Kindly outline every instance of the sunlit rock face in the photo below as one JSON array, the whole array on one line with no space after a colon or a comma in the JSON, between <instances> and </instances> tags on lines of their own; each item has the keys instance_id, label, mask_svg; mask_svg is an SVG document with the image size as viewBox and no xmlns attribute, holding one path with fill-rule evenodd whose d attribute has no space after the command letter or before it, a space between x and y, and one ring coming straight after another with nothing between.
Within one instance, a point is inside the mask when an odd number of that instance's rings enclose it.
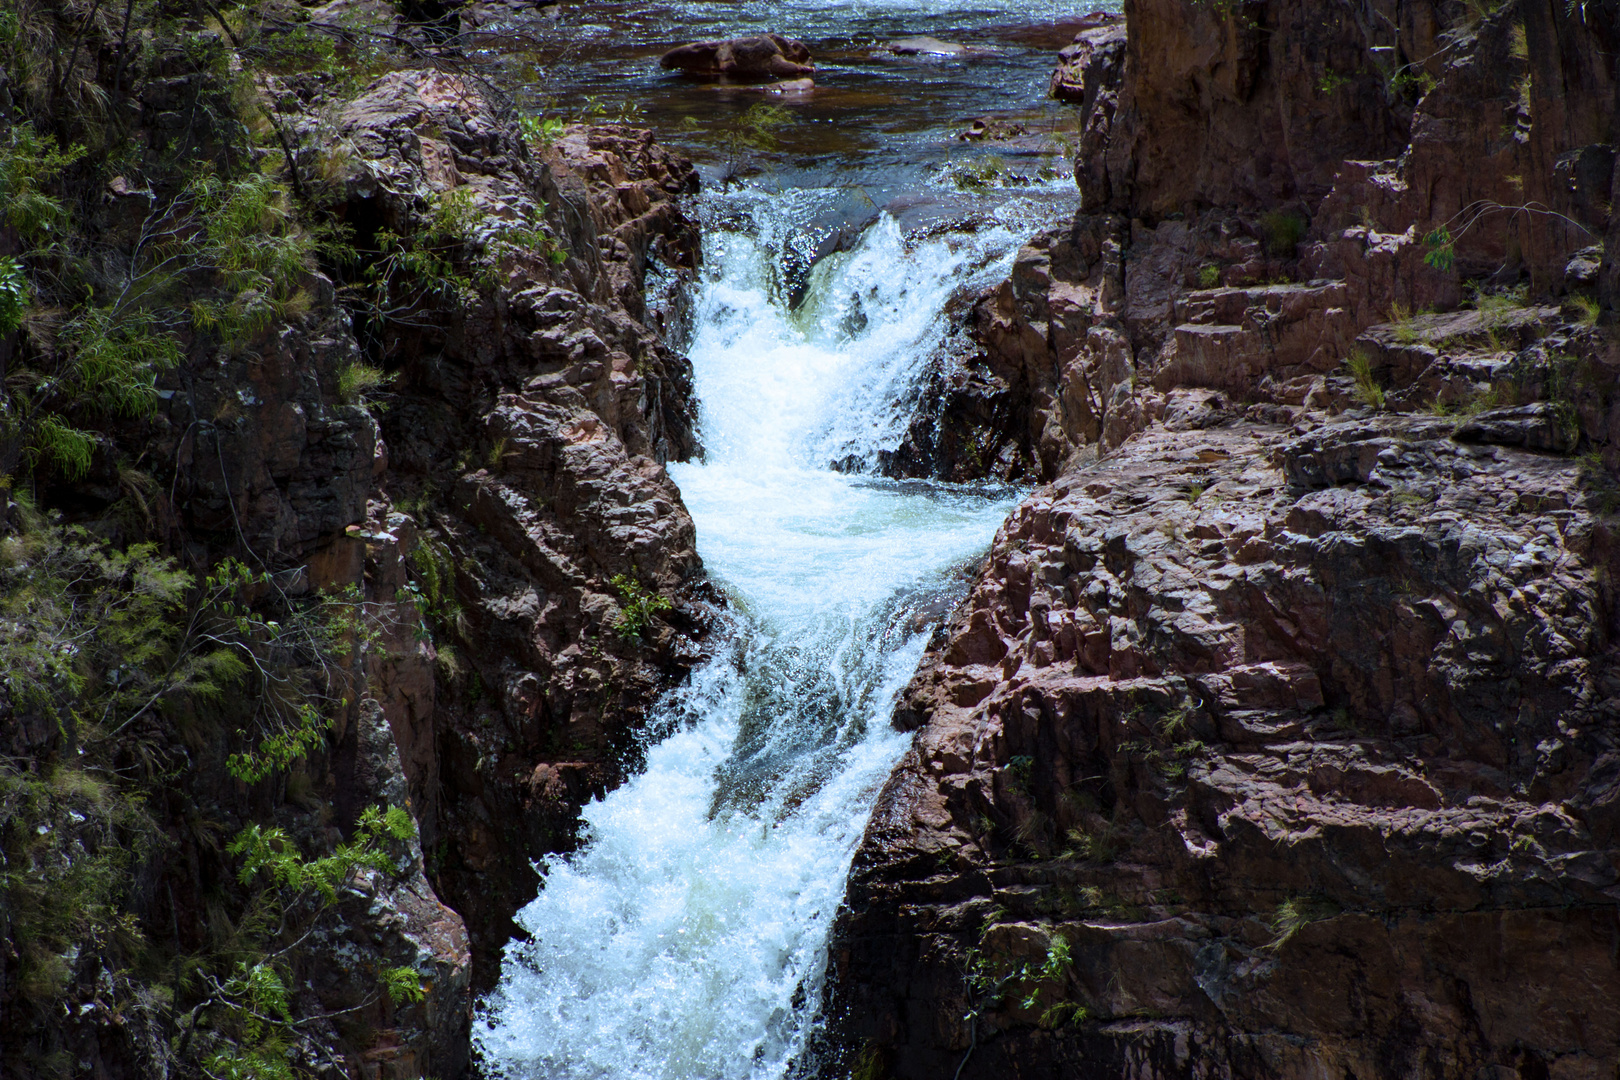
<instances>
[{"instance_id":1,"label":"sunlit rock face","mask_svg":"<svg viewBox=\"0 0 1620 1080\"><path fill-rule=\"evenodd\" d=\"M675 314L668 305L697 263L697 231L680 206L698 185L690 164L654 143L650 132L607 126L566 128L531 153L468 80L436 72L403 70L380 78L330 120L353 154L340 178L343 214L364 246L383 230L399 230L426 206L460 206L473 241L506 245L488 281L377 330L396 374L397 397L383 416L389 470L380 478L390 498L413 508L409 559L435 561L460 614L461 640L453 663L393 717L422 816L435 884L470 925L480 981L491 980L497 951L512 931L511 916L535 891L535 858L574 846L577 809L625 775L653 699L696 660L705 621L693 524L663 464L695 453L690 367L657 333ZM649 594L674 598L682 604L628 637L615 629L628 597L614 577ZM647 290L648 268L655 265L672 288Z\"/></svg>"}]
</instances>

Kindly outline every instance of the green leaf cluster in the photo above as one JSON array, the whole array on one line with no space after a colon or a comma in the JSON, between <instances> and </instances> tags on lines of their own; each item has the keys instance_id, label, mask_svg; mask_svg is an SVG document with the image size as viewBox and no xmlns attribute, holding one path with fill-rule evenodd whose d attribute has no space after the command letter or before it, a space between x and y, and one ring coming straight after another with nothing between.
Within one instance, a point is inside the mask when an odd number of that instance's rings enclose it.
<instances>
[{"instance_id":1,"label":"green leaf cluster","mask_svg":"<svg viewBox=\"0 0 1620 1080\"><path fill-rule=\"evenodd\" d=\"M76 957L86 945L104 950L111 961L128 957L140 944L140 930L121 904L131 868L161 841L142 801L120 796L109 783L80 768L58 765L28 771L8 764L0 767L0 928L16 950L15 989L23 1007L50 1013L71 980Z\"/></svg>"},{"instance_id":2,"label":"green leaf cluster","mask_svg":"<svg viewBox=\"0 0 1620 1080\"><path fill-rule=\"evenodd\" d=\"M392 874L398 870L386 847L389 840L406 841L415 836L414 822L403 808L390 806L385 809L370 807L359 818L352 841L338 845L331 855L306 859L282 828L253 824L238 834L228 847L229 853L244 860L237 876L246 885L261 876L271 884L294 895L313 891L327 904L337 901L339 890L364 868Z\"/></svg>"},{"instance_id":3,"label":"green leaf cluster","mask_svg":"<svg viewBox=\"0 0 1620 1080\"><path fill-rule=\"evenodd\" d=\"M0 257L0 336L12 333L21 325L24 313L29 306L32 293L21 264L11 257Z\"/></svg>"},{"instance_id":4,"label":"green leaf cluster","mask_svg":"<svg viewBox=\"0 0 1620 1080\"><path fill-rule=\"evenodd\" d=\"M532 115L527 115L520 118L519 125L526 142L533 148L540 149L551 147L562 134L565 129L565 123L557 118L543 118Z\"/></svg>"},{"instance_id":5,"label":"green leaf cluster","mask_svg":"<svg viewBox=\"0 0 1620 1080\"><path fill-rule=\"evenodd\" d=\"M1432 268L1442 272L1449 272L1455 264L1455 251L1454 240L1448 227L1443 225L1425 235L1424 241L1428 249L1424 256L1424 262Z\"/></svg>"},{"instance_id":6,"label":"green leaf cluster","mask_svg":"<svg viewBox=\"0 0 1620 1080\"><path fill-rule=\"evenodd\" d=\"M196 237L199 259L215 268L224 295L195 302L190 312L197 327L217 331L228 343L260 332L273 322L305 307L309 298L300 285L313 268L315 251L324 233L304 226L296 216L290 194L280 179L264 173L251 173L229 182L212 175L204 175L192 183L188 195L203 224L201 237Z\"/></svg>"},{"instance_id":7,"label":"green leaf cluster","mask_svg":"<svg viewBox=\"0 0 1620 1080\"><path fill-rule=\"evenodd\" d=\"M80 528L49 525L25 508L26 529L0 540L0 686L16 710L45 719L69 736L85 725L106 731L137 717L169 693L211 690L208 665L188 664L181 653L179 624L192 578L148 543L119 551Z\"/></svg>"},{"instance_id":8,"label":"green leaf cluster","mask_svg":"<svg viewBox=\"0 0 1620 1080\"><path fill-rule=\"evenodd\" d=\"M673 604L669 599L649 590L636 579L622 573L614 576L610 582L620 595L621 611L615 623L615 629L622 638L628 641L637 641L643 638L650 627L654 618L672 610Z\"/></svg>"}]
</instances>

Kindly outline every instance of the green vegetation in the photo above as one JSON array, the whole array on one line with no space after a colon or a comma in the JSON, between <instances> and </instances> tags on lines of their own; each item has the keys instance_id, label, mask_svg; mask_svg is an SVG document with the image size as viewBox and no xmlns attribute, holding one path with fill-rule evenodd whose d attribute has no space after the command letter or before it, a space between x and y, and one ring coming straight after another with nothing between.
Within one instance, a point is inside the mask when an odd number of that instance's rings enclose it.
<instances>
[{"instance_id":1,"label":"green vegetation","mask_svg":"<svg viewBox=\"0 0 1620 1080\"><path fill-rule=\"evenodd\" d=\"M1424 256L1424 262L1432 268L1442 272L1449 272L1455 264L1455 241L1448 226L1442 225L1425 235L1424 242L1428 249Z\"/></svg>"},{"instance_id":2,"label":"green vegetation","mask_svg":"<svg viewBox=\"0 0 1620 1080\"><path fill-rule=\"evenodd\" d=\"M1576 320L1580 326L1591 327L1597 325L1602 313L1602 306L1600 302L1591 296L1580 294L1573 294L1568 298L1568 302L1576 311ZM0 314L0 325L3 325L3 314ZM0 307L2 313L4 307Z\"/></svg>"},{"instance_id":3,"label":"green vegetation","mask_svg":"<svg viewBox=\"0 0 1620 1080\"><path fill-rule=\"evenodd\" d=\"M728 179L741 175L744 159L752 155L774 152L780 148L782 131L797 122L797 116L786 107L760 102L752 105L745 111L720 126L718 144L728 159Z\"/></svg>"},{"instance_id":4,"label":"green vegetation","mask_svg":"<svg viewBox=\"0 0 1620 1080\"><path fill-rule=\"evenodd\" d=\"M1221 277L1220 267L1212 263L1201 266L1198 273L1198 284L1200 289L1212 289L1219 285Z\"/></svg>"},{"instance_id":5,"label":"green vegetation","mask_svg":"<svg viewBox=\"0 0 1620 1080\"><path fill-rule=\"evenodd\" d=\"M1339 913L1339 908L1329 902L1309 898L1293 897L1280 903L1271 921L1274 936L1267 948L1279 949L1304 928L1314 922L1331 917Z\"/></svg>"},{"instance_id":6,"label":"green vegetation","mask_svg":"<svg viewBox=\"0 0 1620 1080\"><path fill-rule=\"evenodd\" d=\"M1466 27L1471 30L1501 8L1508 0L1464 0L1463 8L1465 17L1464 22Z\"/></svg>"},{"instance_id":7,"label":"green vegetation","mask_svg":"<svg viewBox=\"0 0 1620 1080\"><path fill-rule=\"evenodd\" d=\"M1416 316L1408 305L1396 300L1390 306L1388 316L1395 340L1400 344L1407 345L1416 343L1424 338L1423 330L1416 324ZM1433 312L1426 308L1420 314L1429 314Z\"/></svg>"},{"instance_id":8,"label":"green vegetation","mask_svg":"<svg viewBox=\"0 0 1620 1080\"><path fill-rule=\"evenodd\" d=\"M345 251L347 258L364 266L358 282L345 288L342 296L374 324L416 325L435 306L475 299L476 290L498 284L503 263L510 258L537 255L556 266L568 257L543 218L544 205L515 220L485 216L474 203L471 191L463 186L437 195L425 210L418 228L406 234L383 228L376 233L373 250L367 252Z\"/></svg>"},{"instance_id":9,"label":"green vegetation","mask_svg":"<svg viewBox=\"0 0 1620 1080\"><path fill-rule=\"evenodd\" d=\"M986 155L971 161L954 163L947 167L946 174L952 184L960 190L981 193L996 187L1005 185L1011 177L1011 172L1005 160L998 155Z\"/></svg>"},{"instance_id":10,"label":"green vegetation","mask_svg":"<svg viewBox=\"0 0 1620 1080\"><path fill-rule=\"evenodd\" d=\"M1039 1010L1037 1024L1048 1029L1071 1023L1081 1023L1089 1019L1088 1009L1067 997L1067 987L1074 963L1068 938L1060 933L1053 933L1048 940L1045 953L1038 965L1028 959L1015 961L1004 955L987 954L983 949L982 940L999 920L999 913L992 913L981 929L981 944L970 952L965 965L965 972L970 1008L966 1018L975 1023L977 1019L1008 1004L1026 1013Z\"/></svg>"},{"instance_id":11,"label":"green vegetation","mask_svg":"<svg viewBox=\"0 0 1620 1080\"><path fill-rule=\"evenodd\" d=\"M1415 102L1420 100L1438 85L1436 78L1426 70L1414 65L1406 65L1396 70L1390 78L1389 87L1392 95Z\"/></svg>"},{"instance_id":12,"label":"green vegetation","mask_svg":"<svg viewBox=\"0 0 1620 1080\"><path fill-rule=\"evenodd\" d=\"M1191 735L1193 718L1201 707L1189 699L1178 702L1163 712L1154 720L1148 720L1154 706L1146 703L1138 704L1127 710L1124 720L1129 729L1141 735L1137 738L1122 740L1116 748L1122 759L1137 759L1166 780L1176 783L1184 780L1190 766L1206 748L1204 743Z\"/></svg>"},{"instance_id":13,"label":"green vegetation","mask_svg":"<svg viewBox=\"0 0 1620 1080\"><path fill-rule=\"evenodd\" d=\"M669 599L649 590L634 578L621 573L611 578L611 583L620 595L621 611L615 623L615 629L623 640L634 642L642 640L651 627L654 617L673 610L673 604Z\"/></svg>"},{"instance_id":14,"label":"green vegetation","mask_svg":"<svg viewBox=\"0 0 1620 1080\"><path fill-rule=\"evenodd\" d=\"M1086 861L1105 862L1113 861L1123 849L1121 840L1111 823L1095 830L1072 829L1066 834L1071 846L1059 857L1070 858L1077 857Z\"/></svg>"},{"instance_id":15,"label":"green vegetation","mask_svg":"<svg viewBox=\"0 0 1620 1080\"><path fill-rule=\"evenodd\" d=\"M1260 228L1268 250L1274 257L1291 258L1295 255L1298 244L1303 240L1307 228L1305 220L1298 215L1275 209L1261 217Z\"/></svg>"},{"instance_id":16,"label":"green vegetation","mask_svg":"<svg viewBox=\"0 0 1620 1080\"><path fill-rule=\"evenodd\" d=\"M1362 349L1354 349L1344 361L1354 383L1352 394L1359 404L1376 410L1383 410L1387 404L1387 393L1377 380L1370 357Z\"/></svg>"},{"instance_id":17,"label":"green vegetation","mask_svg":"<svg viewBox=\"0 0 1620 1080\"><path fill-rule=\"evenodd\" d=\"M96 1028L113 1071L132 1061L154 1075L277 1078L305 1075L312 1025L360 1047L375 1041L364 1025L426 994L418 972L385 964L337 974L339 1003L306 989L339 940L409 853L414 827L405 809L329 804L332 728L352 719L379 631L357 586L321 590L251 538L225 439L251 395L243 371L273 362L280 328L343 316L316 271L330 278L371 351L316 372L331 404L363 405L383 387L388 328L422 324L520 259L564 261L542 206L498 223L463 190L418 203L386 230L357 239L328 214L355 174L357 148L319 123L294 129L254 81L268 71L323 108L390 66L415 47L353 13L319 26L299 6L250 0L221 8L129 3L15 4L0 12L0 74L8 104L0 132L0 514L0 719L9 755L0 759L0 932L16 951L4 959L0 1072L55 1078L83 1071L63 1031ZM405 597L416 601L424 634L456 626L455 566L429 539L417 546ZM219 506L216 519L200 525L181 501L202 487ZM561 125L541 120L531 137L554 139ZM644 619L663 609L652 596L638 610Z\"/></svg>"},{"instance_id":18,"label":"green vegetation","mask_svg":"<svg viewBox=\"0 0 1620 1080\"><path fill-rule=\"evenodd\" d=\"M1 684L14 707L51 723L63 738L87 750L164 738L175 724L182 734L201 739L212 714L230 697L229 719L240 749L228 756L227 767L239 779L252 784L291 765L322 745L328 722L321 711L340 705L327 690L365 634L357 595L338 593L295 602L281 594L270 576L228 558L199 581L146 543L118 550L82 528L56 525L25 509L22 530L0 541L0 624L10 628L0 643Z\"/></svg>"},{"instance_id":19,"label":"green vegetation","mask_svg":"<svg viewBox=\"0 0 1620 1080\"><path fill-rule=\"evenodd\" d=\"M522 133L526 141L532 149L549 149L562 134L566 127L562 120L550 117L544 118L530 115L520 118L519 122Z\"/></svg>"},{"instance_id":20,"label":"green vegetation","mask_svg":"<svg viewBox=\"0 0 1620 1080\"><path fill-rule=\"evenodd\" d=\"M185 809L171 826L161 816L174 786L212 769L247 786L284 780L290 797L301 765L322 752L346 674L372 636L353 590L295 600L283 595L273 577L229 558L201 576L186 571L148 542L116 547L93 532L40 514L15 495L9 533L0 539L0 698L36 752L0 763L0 905L9 938L18 942L20 1004L7 1017L19 1033L84 999L86 977L94 982L93 1007L145 1018L172 1067L218 1075L291 1076L285 1052L296 1024L284 990L309 960L311 930L352 896L346 885L361 871L393 873L391 847L415 834L409 815L399 807L360 814L350 839L323 855L305 858L286 828L248 821L226 845L233 813L216 806ZM158 904L149 891L165 876L164 855L176 848L243 859L236 888L208 895L209 933L176 937L171 893ZM405 1002L422 991L414 971L377 971L377 992ZM31 1057L29 1068L43 1076L65 1075L71 1062Z\"/></svg>"},{"instance_id":21,"label":"green vegetation","mask_svg":"<svg viewBox=\"0 0 1620 1080\"><path fill-rule=\"evenodd\" d=\"M0 336L8 335L16 330L21 324L31 298L31 291L22 267L15 259L4 257L0 259Z\"/></svg>"},{"instance_id":22,"label":"green vegetation","mask_svg":"<svg viewBox=\"0 0 1620 1080\"><path fill-rule=\"evenodd\" d=\"M1525 284L1513 288L1490 291L1481 288L1475 291L1472 300L1474 308L1482 314L1487 327L1498 327L1509 321L1513 313L1523 309L1529 305L1528 288Z\"/></svg>"},{"instance_id":23,"label":"green vegetation","mask_svg":"<svg viewBox=\"0 0 1620 1080\"><path fill-rule=\"evenodd\" d=\"M1526 29L1524 25L1521 23L1514 26L1510 32L1509 55L1516 59L1528 60L1529 52Z\"/></svg>"},{"instance_id":24,"label":"green vegetation","mask_svg":"<svg viewBox=\"0 0 1620 1080\"><path fill-rule=\"evenodd\" d=\"M392 377L373 365L361 360L354 360L339 369L336 389L338 402L345 405L364 405L370 393L391 381Z\"/></svg>"}]
</instances>

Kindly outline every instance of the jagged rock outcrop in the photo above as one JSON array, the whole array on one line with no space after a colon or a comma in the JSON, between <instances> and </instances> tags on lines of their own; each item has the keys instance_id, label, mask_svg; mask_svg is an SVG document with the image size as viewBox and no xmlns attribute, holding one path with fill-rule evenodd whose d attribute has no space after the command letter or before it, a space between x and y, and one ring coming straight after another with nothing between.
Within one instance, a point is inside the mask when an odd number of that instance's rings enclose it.
<instances>
[{"instance_id":1,"label":"jagged rock outcrop","mask_svg":"<svg viewBox=\"0 0 1620 1080\"><path fill-rule=\"evenodd\" d=\"M1612 10L1527 0L1472 14L1431 4L1334 9L1282 0L1224 5L1128 1L1128 43L1111 65L1106 30L1083 31L1053 82L1085 108L1074 225L1033 240L973 313L977 352L942 370L892 472L1045 480L1004 526L973 595L936 642L896 714L916 739L886 787L858 856L835 938L826 1004L833 1059L876 1076L1606 1076L1620 1057L1612 951L1620 873L1614 818L1620 703L1612 585L1620 360L1601 293L1614 251L1591 248L1613 225L1592 194L1613 182Z\"/></svg>"},{"instance_id":2,"label":"jagged rock outcrop","mask_svg":"<svg viewBox=\"0 0 1620 1080\"><path fill-rule=\"evenodd\" d=\"M1000 534L980 584L904 697L898 719L920 733L883 794L854 871L834 959L838 1015L853 1044L880 1047L896 1076L945 1076L966 1056L964 1075L1402 1076L1419 1067L1450 1077L1535 1061L1555 1075L1595 1075L1620 1052L1620 1027L1602 1002L1619 989L1609 955L1619 888L1612 789L1620 695L1608 579L1615 557L1603 501L1577 460L1455 441L1449 419L1348 416L1306 430L1250 424L1140 434L1099 464L1072 471L1022 505ZM1054 936L1064 936L1072 962L1041 975ZM994 995L991 985L1027 961L1029 972Z\"/></svg>"},{"instance_id":3,"label":"jagged rock outcrop","mask_svg":"<svg viewBox=\"0 0 1620 1080\"><path fill-rule=\"evenodd\" d=\"M1598 58L1613 29L1609 15L1527 0L1477 18L1433 4L1322 22L1314 6L1270 1L1228 6L1156 1L1130 6L1126 47L1111 28L1082 31L1053 80L1083 107L1076 171L1082 206L1071 227L1033 239L1008 281L976 303L972 353L942 365L888 471L898 475L1051 479L1094 441L1105 449L1163 414L1163 398L1136 388L1200 381L1187 373L1226 371L1233 348L1266 371L1236 374L1258 400L1296 406L1361 330L1404 313L1457 307L1462 284L1593 293L1608 267L1596 245L1611 225L1603 198L1616 173L1606 134L1615 111L1613 75ZM1315 369L1258 357L1298 346L1271 341L1279 335L1322 344ZM1246 297L1191 298L1192 289L1242 288ZM1231 390L1231 377L1202 383Z\"/></svg>"},{"instance_id":4,"label":"jagged rock outcrop","mask_svg":"<svg viewBox=\"0 0 1620 1080\"><path fill-rule=\"evenodd\" d=\"M604 126L570 129L533 159L468 81L435 72L395 72L385 76L337 113L337 136L352 148L337 210L360 232L419 230L422 209L464 199L475 242L496 245L514 222L540 238L501 250L489 286L380 328L378 348L397 375L383 423L390 458L381 485L395 504L410 504L423 547L403 547L401 560L433 560L443 591L459 612L441 624L436 680L391 721L399 734L434 881L469 924L482 980L492 979L513 913L536 892L535 858L572 847L577 808L618 780L635 760L642 721L657 692L695 660L703 619L689 609L648 627L646 641L616 629L632 589L702 600L693 525L660 462L695 453L690 368L648 325L677 319L678 310L648 310L642 288L651 264L677 280L696 266L698 236L676 201L697 185L691 165L653 144L651 133ZM396 533L390 517L372 536Z\"/></svg>"},{"instance_id":5,"label":"jagged rock outcrop","mask_svg":"<svg viewBox=\"0 0 1620 1080\"><path fill-rule=\"evenodd\" d=\"M71 226L116 253L158 227L206 237L185 169L260 185L260 230L342 238L329 253L294 258L284 305L229 332L178 309L178 363L158 370L154 413L98 420L86 476L40 470L39 504L117 545L149 538L201 578L229 556L271 576L242 602L278 601L282 619L328 602L346 612L313 679L326 736L264 781L244 781L226 757L254 745L243 729L212 739L189 711L136 731L168 779L148 801L156 840L139 850L113 912L182 968L199 948L208 978L275 932L275 918L240 910L249 883L229 839L250 823L270 822L310 858L334 851L378 805L409 808L418 836L387 840L395 873L366 864L273 964L288 985L286 1058L304 1069L378 1078L465 1074L472 990L492 977L515 910L535 895L534 859L573 847L578 808L635 767L642 723L655 696L698 658L710 611L690 519L662 463L697 453L689 366L659 335L677 326L699 242L680 202L697 185L693 168L640 131L607 125L570 128L531 148L510 116L446 52L433 70L392 70L354 87L281 52L278 34L343 36L318 20L315 31L276 21L253 46L279 57L241 85L221 79L242 41L206 26L171 56L161 34L145 36L138 78L117 103L140 139L111 181L95 162ZM73 1061L101 1076L160 1075L233 1034L219 986L132 974L121 947L75 950L63 976L67 1019L33 1014L10 942L0 957L1 1069ZM70 733L0 696L8 758L5 798L52 781ZM101 819L63 811L51 844L97 853ZM357 8L343 15L342 33L394 32L393 8ZM213 298L220 271L186 248L195 312ZM8 483L0 492L0 540L27 524ZM383 994L381 972L414 971L422 993ZM54 344L38 320L24 328L30 363ZM253 706L226 695L236 730ZM250 123L266 144L241 147ZM134 757L127 776L158 767ZM6 468L22 454L7 441Z\"/></svg>"}]
</instances>

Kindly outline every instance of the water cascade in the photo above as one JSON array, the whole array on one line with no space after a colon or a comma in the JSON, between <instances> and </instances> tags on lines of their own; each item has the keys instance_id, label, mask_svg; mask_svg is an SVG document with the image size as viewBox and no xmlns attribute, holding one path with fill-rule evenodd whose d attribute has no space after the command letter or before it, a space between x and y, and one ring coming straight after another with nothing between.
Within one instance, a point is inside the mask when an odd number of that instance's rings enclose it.
<instances>
[{"instance_id":1,"label":"water cascade","mask_svg":"<svg viewBox=\"0 0 1620 1080\"><path fill-rule=\"evenodd\" d=\"M1017 244L1037 223L1041 203L1005 202L1000 223L909 242L890 217L880 217L853 248L816 266L803 304L789 311L779 271L783 247L821 195L743 189L707 197L706 264L688 349L696 369L706 461L671 467L696 522L704 563L729 597L734 620L726 646L663 706L662 734L641 775L585 809L586 843L580 851L545 868L544 890L518 917L532 938L508 946L501 984L486 1002L474 1036L490 1071L538 1080L773 1078L787 1073L813 1024L828 932L874 796L907 741L888 722L895 698L915 668L933 626L965 585L964 571L985 548L1009 506L1009 493L894 482L829 469L831 460L863 461L894 441L920 372L944 342L951 296L1005 276Z\"/></svg>"}]
</instances>

